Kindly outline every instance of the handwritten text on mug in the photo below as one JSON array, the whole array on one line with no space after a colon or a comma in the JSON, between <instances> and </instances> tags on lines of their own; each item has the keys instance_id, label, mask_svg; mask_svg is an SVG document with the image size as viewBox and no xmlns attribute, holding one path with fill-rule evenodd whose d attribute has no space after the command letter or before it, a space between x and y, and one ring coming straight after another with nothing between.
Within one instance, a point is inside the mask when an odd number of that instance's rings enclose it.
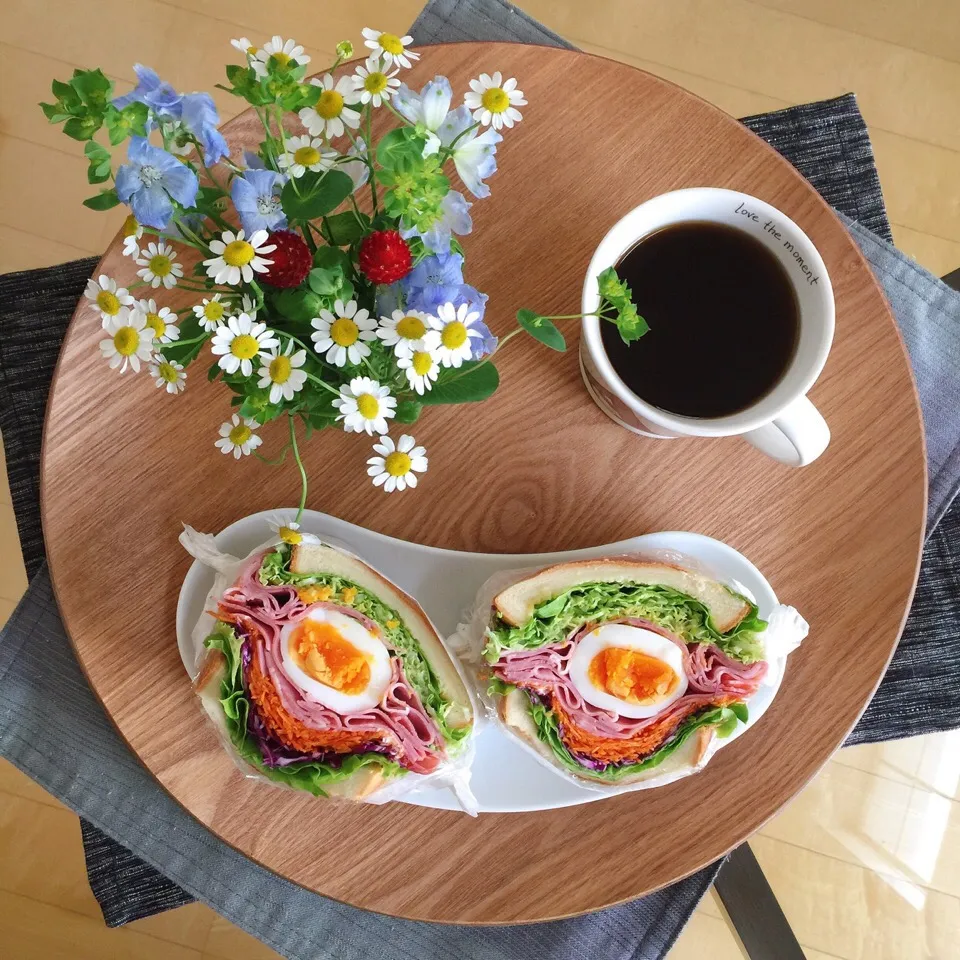
<instances>
[{"instance_id":1,"label":"handwritten text on mug","mask_svg":"<svg viewBox=\"0 0 960 960\"><path fill-rule=\"evenodd\" d=\"M819 282L819 276L813 274L812 268L807 264L802 254L789 239L784 240L781 233L777 228L775 221L768 219L762 223L759 215L751 211L741 202L736 208L734 212L750 221L761 225L762 229L776 240L781 242L785 250L789 253L800 268L809 285L814 286Z\"/></svg>"}]
</instances>

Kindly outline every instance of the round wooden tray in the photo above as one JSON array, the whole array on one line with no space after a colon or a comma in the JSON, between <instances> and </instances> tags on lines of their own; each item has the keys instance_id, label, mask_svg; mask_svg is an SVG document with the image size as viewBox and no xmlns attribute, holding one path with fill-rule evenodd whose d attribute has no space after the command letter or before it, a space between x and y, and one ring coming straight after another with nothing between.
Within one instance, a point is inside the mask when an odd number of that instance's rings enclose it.
<instances>
[{"instance_id":1,"label":"round wooden tray","mask_svg":"<svg viewBox=\"0 0 960 960\"><path fill-rule=\"evenodd\" d=\"M612 423L590 401L581 383L574 341L564 357L522 340L504 352L499 393L483 405L430 409L414 431L430 453L431 469L416 492L385 496L364 475L366 438L330 431L306 444L312 506L392 536L455 549L520 552L572 549L662 529L697 531L725 541L747 555L811 624L810 638L792 658L777 700L754 730L719 753L704 773L661 789L543 813L468 816L399 804L345 806L243 779L202 717L179 660L174 630L176 598L190 560L176 542L181 520L212 532L249 513L297 502L296 471L222 456L214 447L217 429L229 411L222 389L192 370L184 396L159 394L148 377L117 376L99 356L100 320L83 299L67 335L48 407L43 464L44 527L52 574L63 618L91 684L130 746L178 802L225 841L288 879L337 900L402 917L461 923L502 923L557 918L631 899L686 875L743 841L801 789L843 741L876 687L898 639L917 575L925 518L925 457L920 413L906 355L886 302L859 251L829 207L789 164L736 121L676 86L621 64L578 53L505 43L431 47L406 78L415 87L442 72L459 92L482 70L516 75L529 101L522 124L505 135L490 199L474 205L475 233L466 239L469 282L490 295L487 317L496 332L509 329L520 306L567 314L577 309L584 270L601 236L624 212L664 190L710 184L749 192L777 206L797 222L819 248L831 275L837 300L837 341L812 397L834 433L829 449L814 465L798 470L777 465L737 439L656 441L638 438ZM135 271L115 240L97 271L129 281ZM245 114L229 126L233 145L257 143L257 120ZM279 427L264 430L266 453L283 443Z\"/></svg>"}]
</instances>

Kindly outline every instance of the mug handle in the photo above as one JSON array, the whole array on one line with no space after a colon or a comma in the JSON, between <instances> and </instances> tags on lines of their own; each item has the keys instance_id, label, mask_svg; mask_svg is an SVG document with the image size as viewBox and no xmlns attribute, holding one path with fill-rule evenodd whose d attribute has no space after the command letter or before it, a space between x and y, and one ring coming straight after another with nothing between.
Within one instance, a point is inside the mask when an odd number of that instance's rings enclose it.
<instances>
[{"instance_id":1,"label":"mug handle","mask_svg":"<svg viewBox=\"0 0 960 960\"><path fill-rule=\"evenodd\" d=\"M798 467L807 465L822 454L830 441L830 430L825 420L809 399L803 396L792 403L772 421L742 435L749 443L772 458L787 465Z\"/></svg>"}]
</instances>

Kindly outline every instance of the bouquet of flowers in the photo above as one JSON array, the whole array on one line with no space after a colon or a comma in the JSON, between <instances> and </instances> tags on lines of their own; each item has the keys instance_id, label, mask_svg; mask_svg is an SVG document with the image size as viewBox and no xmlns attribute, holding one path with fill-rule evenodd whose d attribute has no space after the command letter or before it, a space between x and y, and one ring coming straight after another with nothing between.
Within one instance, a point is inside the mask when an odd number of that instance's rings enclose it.
<instances>
[{"instance_id":1,"label":"bouquet of flowers","mask_svg":"<svg viewBox=\"0 0 960 960\"><path fill-rule=\"evenodd\" d=\"M98 344L106 362L119 372L147 370L158 387L175 396L186 388L189 367L208 349L206 378L223 382L235 412L221 426L215 444L225 455L261 457L259 427L282 416L288 418L288 440L273 463L292 453L303 479L299 518L308 490L297 437L335 426L376 438L366 472L387 492L415 487L427 464L426 451L406 432L394 440L389 427L414 424L426 405L482 401L496 391L499 376L492 359L517 332L526 331L553 349L565 349L563 336L551 318L521 309L516 329L499 340L483 321L488 297L464 281L462 237L471 232L470 201L450 183L454 174L473 199L487 198L502 134L521 121L525 100L516 79L482 73L457 104L449 80L438 75L416 93L400 79L420 54L409 49L412 39L365 28L366 61L341 67L354 54L351 42L338 43L335 61L313 79L305 79L310 59L299 44L276 36L259 48L246 38L231 41L244 62L226 67L227 91L251 104L264 133L257 151L232 155L208 93L179 93L148 67L136 65L137 87L115 98L112 83L100 70L77 70L68 82L53 81L54 103L40 104L47 118L85 146L90 184L109 184L84 203L96 211L127 203L124 249L139 280L132 282L103 275L89 281L86 295L99 313L105 334ZM629 342L646 332L628 291L611 269L600 277L604 314ZM398 123L375 144L371 139L373 112L389 111ZM128 140L126 161L115 169L111 151L95 138L99 134L114 148ZM174 287L197 301L180 308L162 302Z\"/></svg>"}]
</instances>

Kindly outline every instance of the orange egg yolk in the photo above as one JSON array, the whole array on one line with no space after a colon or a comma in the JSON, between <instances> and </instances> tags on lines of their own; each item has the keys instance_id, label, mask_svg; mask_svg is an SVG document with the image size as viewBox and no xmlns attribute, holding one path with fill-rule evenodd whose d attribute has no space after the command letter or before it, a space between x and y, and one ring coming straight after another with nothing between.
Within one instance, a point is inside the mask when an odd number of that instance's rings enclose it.
<instances>
[{"instance_id":1,"label":"orange egg yolk","mask_svg":"<svg viewBox=\"0 0 960 960\"><path fill-rule=\"evenodd\" d=\"M617 698L635 704L653 704L667 697L680 684L680 679L671 667L663 661L635 649L616 647L607 647L595 655L589 664L588 677L595 686Z\"/></svg>"},{"instance_id":2,"label":"orange egg yolk","mask_svg":"<svg viewBox=\"0 0 960 960\"><path fill-rule=\"evenodd\" d=\"M309 676L323 684L346 694L358 694L368 686L370 679L370 656L357 648L330 624L306 620L292 632L289 642L290 654L296 664Z\"/></svg>"}]
</instances>

